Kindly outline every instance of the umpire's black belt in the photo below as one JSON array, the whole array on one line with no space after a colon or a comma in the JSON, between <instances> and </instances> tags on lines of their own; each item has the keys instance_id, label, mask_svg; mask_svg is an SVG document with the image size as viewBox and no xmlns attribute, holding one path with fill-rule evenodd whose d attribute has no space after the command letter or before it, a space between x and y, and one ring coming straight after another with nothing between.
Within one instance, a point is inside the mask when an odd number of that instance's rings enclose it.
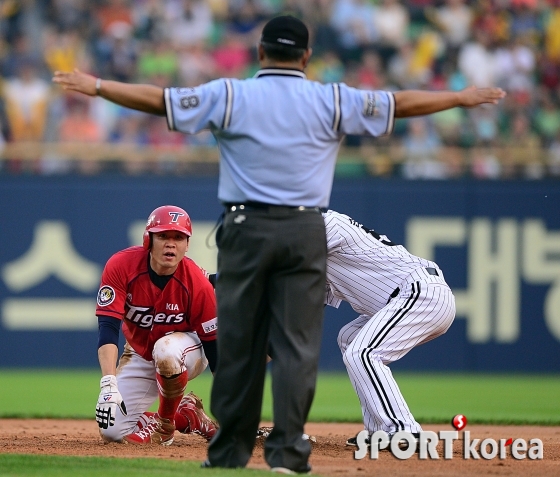
<instances>
[{"instance_id":1,"label":"umpire's black belt","mask_svg":"<svg viewBox=\"0 0 560 477\"><path fill-rule=\"evenodd\" d=\"M248 201L243 203L224 203L225 208L227 213L229 212L257 210L261 211L266 212L284 209L288 210L299 211L314 211L319 212L322 210L318 207L296 206L291 206L271 204L253 201Z\"/></svg>"}]
</instances>

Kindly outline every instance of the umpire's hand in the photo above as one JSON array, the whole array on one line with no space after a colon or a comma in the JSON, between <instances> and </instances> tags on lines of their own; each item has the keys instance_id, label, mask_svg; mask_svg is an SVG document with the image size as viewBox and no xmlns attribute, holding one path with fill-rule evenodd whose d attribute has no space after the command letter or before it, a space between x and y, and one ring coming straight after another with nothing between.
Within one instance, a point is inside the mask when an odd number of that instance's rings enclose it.
<instances>
[{"instance_id":1,"label":"umpire's hand","mask_svg":"<svg viewBox=\"0 0 560 477\"><path fill-rule=\"evenodd\" d=\"M498 104L499 101L506 96L506 93L500 88L495 87L481 88L474 86L470 86L458 92L460 104L462 107L469 108L478 106L482 104Z\"/></svg>"},{"instance_id":2,"label":"umpire's hand","mask_svg":"<svg viewBox=\"0 0 560 477\"><path fill-rule=\"evenodd\" d=\"M65 90L71 90L91 96L96 96L99 92L98 88L99 80L94 76L82 72L75 68L72 72L67 72L55 71L52 81L60 85Z\"/></svg>"}]
</instances>

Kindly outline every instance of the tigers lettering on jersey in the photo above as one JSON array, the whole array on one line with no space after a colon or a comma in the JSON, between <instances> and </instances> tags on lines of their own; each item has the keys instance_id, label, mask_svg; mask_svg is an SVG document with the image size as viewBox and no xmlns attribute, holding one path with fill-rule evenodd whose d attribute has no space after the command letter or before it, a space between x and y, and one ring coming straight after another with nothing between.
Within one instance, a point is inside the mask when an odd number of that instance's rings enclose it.
<instances>
[{"instance_id":1,"label":"tigers lettering on jersey","mask_svg":"<svg viewBox=\"0 0 560 477\"><path fill-rule=\"evenodd\" d=\"M154 323L175 325L184 321L184 313L173 314L161 313L153 314L153 307L140 307L128 304L127 305L128 310L125 315L125 319L126 319L142 328L150 328Z\"/></svg>"}]
</instances>

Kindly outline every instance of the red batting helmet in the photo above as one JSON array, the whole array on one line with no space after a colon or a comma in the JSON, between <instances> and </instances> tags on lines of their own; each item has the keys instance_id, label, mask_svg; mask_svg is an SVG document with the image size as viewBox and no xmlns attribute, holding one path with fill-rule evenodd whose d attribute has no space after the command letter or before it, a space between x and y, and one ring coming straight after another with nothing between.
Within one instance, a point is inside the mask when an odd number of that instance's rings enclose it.
<instances>
[{"instance_id":1,"label":"red batting helmet","mask_svg":"<svg viewBox=\"0 0 560 477\"><path fill-rule=\"evenodd\" d=\"M156 208L150 215L148 219L143 237L143 245L145 249L149 249L151 246L150 233L154 233L172 230L178 231L184 233L189 237L192 236L192 226L190 216L180 207L169 205Z\"/></svg>"}]
</instances>

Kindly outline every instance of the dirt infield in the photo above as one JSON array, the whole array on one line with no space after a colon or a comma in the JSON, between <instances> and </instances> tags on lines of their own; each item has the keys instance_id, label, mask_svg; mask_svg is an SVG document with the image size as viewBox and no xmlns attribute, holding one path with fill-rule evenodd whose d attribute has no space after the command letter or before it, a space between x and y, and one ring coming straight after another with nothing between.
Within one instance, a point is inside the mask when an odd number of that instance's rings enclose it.
<instances>
[{"instance_id":1,"label":"dirt infield","mask_svg":"<svg viewBox=\"0 0 560 477\"><path fill-rule=\"evenodd\" d=\"M398 460L390 452L381 452L379 460L372 460L368 457L359 461L354 459L353 448L344 446L347 436L355 435L363 428L358 424L309 423L305 431L316 438L311 459L314 474L331 477L348 476L448 476L452 475L473 476L495 475L514 476L560 476L560 427L514 426L484 426L470 425L465 429L471 431L471 438L494 438L497 442L501 438L522 438L528 441L536 436L544 442L544 460L516 460L508 453L506 459L483 460L463 460L463 441L455 441L453 459L443 460L443 444L438 445L440 460L420 460L415 456L408 460ZM176 434L175 442L169 447L152 445L140 447L120 444L104 444L100 439L95 421L91 420L26 420L0 419L0 453L37 454L86 456L149 457L202 461L206 454L206 443L200 436ZM263 459L262 444L258 444L248 467L259 469L267 469ZM424 430L453 430L446 426L428 426Z\"/></svg>"}]
</instances>

